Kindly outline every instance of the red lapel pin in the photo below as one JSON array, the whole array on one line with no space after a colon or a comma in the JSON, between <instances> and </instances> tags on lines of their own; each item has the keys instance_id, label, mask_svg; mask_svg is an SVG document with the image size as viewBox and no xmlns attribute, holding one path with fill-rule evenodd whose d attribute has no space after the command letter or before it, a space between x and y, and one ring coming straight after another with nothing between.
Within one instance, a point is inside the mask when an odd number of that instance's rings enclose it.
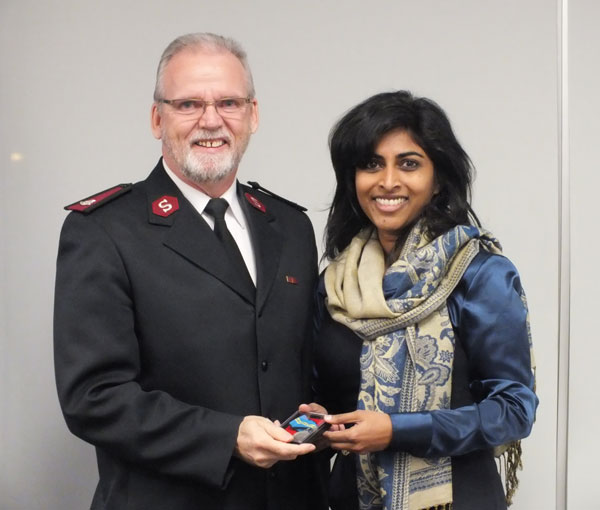
<instances>
[{"instance_id":1,"label":"red lapel pin","mask_svg":"<svg viewBox=\"0 0 600 510\"><path fill-rule=\"evenodd\" d=\"M298 284L298 281L296 277L287 275L286 276L285 278L287 283L294 284L294 285Z\"/></svg>"},{"instance_id":2,"label":"red lapel pin","mask_svg":"<svg viewBox=\"0 0 600 510\"><path fill-rule=\"evenodd\" d=\"M264 213L266 212L266 208L262 202L252 195L246 191L245 196L249 203L254 207Z\"/></svg>"},{"instance_id":3,"label":"red lapel pin","mask_svg":"<svg viewBox=\"0 0 600 510\"><path fill-rule=\"evenodd\" d=\"M168 196L163 196L155 200L152 204L152 209L153 213L157 215L162 217L166 217L170 215L179 209L178 199L176 197Z\"/></svg>"}]
</instances>

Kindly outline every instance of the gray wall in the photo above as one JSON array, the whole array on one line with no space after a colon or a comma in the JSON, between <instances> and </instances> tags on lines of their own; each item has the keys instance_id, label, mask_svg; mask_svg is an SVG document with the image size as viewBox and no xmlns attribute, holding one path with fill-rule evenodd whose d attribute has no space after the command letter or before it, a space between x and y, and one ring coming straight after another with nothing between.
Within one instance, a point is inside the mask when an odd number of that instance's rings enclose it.
<instances>
[{"instance_id":1,"label":"gray wall","mask_svg":"<svg viewBox=\"0 0 600 510\"><path fill-rule=\"evenodd\" d=\"M595 461L600 455L600 442L597 438L599 411L594 386L598 376L598 362L600 358L600 345L595 321L600 307L600 297L598 290L600 279L596 268L600 246L598 235L598 190L600 186L600 173L598 169L598 152L600 108L600 34L598 30L600 15L600 3L593 0L570 1L569 18L569 77L568 82L569 118L567 138L569 153L567 170L570 176L569 210L571 215L570 248L571 269L570 290L570 344L568 420L568 508L596 508L600 506L597 487L599 471Z\"/></svg>"},{"instance_id":2,"label":"gray wall","mask_svg":"<svg viewBox=\"0 0 600 510\"><path fill-rule=\"evenodd\" d=\"M2 0L0 7L0 225L2 236L0 380L0 510L65 510L87 508L97 477L92 447L71 436L64 425L55 394L52 360L52 296L58 233L65 215L61 206L113 185L143 179L159 157L160 148L149 132L149 116L155 68L161 51L174 36L191 31L211 31L236 37L246 46L254 72L262 122L243 162L239 178L257 180L269 188L307 206L320 240L334 183L325 142L331 125L346 109L375 92L404 88L437 100L447 111L463 144L478 169L474 205L483 222L501 239L506 253L519 268L529 299L538 368L538 386L541 403L533 435L524 442L524 469L513 509L554 508L556 479L567 466L556 462L558 357L560 192L559 56L561 44L559 0L385 0L332 2L312 0L287 4L273 0L203 2L184 0L169 3L150 0L92 2L77 0ZM588 207L596 187L591 186L594 141L587 130L597 120L588 113L587 83L598 82L598 72L585 64L598 61L598 40L591 23L599 15L595 1L571 0L574 46L585 51L574 58L571 90L579 92L573 102L572 163L573 187L573 298L577 308L571 320L573 342L582 346L570 361L586 369L572 371L570 410L572 452L568 474L571 502L591 502L593 481L585 466L587 425L598 416L582 391L599 356L589 356L591 319L599 301L589 278L589 234L594 228ZM595 38L595 51L586 38Z\"/></svg>"}]
</instances>

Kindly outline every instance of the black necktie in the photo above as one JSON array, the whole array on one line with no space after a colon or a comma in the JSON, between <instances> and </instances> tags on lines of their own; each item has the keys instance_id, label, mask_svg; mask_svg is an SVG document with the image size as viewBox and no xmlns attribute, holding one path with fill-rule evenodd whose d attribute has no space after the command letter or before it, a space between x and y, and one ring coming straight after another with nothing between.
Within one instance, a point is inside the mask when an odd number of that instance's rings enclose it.
<instances>
[{"instance_id":1,"label":"black necktie","mask_svg":"<svg viewBox=\"0 0 600 510\"><path fill-rule=\"evenodd\" d=\"M205 208L205 212L214 218L214 232L228 254L230 259L236 270L244 282L253 293L255 292L255 287L245 262L237 244L227 227L224 216L226 211L229 206L228 202L222 198L211 198Z\"/></svg>"}]
</instances>

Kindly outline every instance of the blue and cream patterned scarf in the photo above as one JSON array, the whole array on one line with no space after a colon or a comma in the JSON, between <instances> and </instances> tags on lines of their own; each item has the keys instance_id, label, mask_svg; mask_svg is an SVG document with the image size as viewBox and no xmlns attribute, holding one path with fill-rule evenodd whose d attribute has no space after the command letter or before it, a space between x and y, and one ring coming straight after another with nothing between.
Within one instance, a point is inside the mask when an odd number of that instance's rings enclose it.
<instances>
[{"instance_id":1,"label":"blue and cream patterned scarf","mask_svg":"<svg viewBox=\"0 0 600 510\"><path fill-rule=\"evenodd\" d=\"M426 238L419 221L412 229L397 260L386 270L384 254L375 231L371 228L361 231L339 257L328 266L325 273L328 311L333 319L352 329L363 341L361 360L361 383L357 408L388 413L418 412L450 408L454 336L445 301L461 279L465 270L481 248L493 253L502 253L498 241L488 232L473 226L458 226L432 241ZM416 510L452 506L452 478L450 458L426 459L414 457L405 452L381 451L358 456L357 481L361 509Z\"/></svg>"}]
</instances>

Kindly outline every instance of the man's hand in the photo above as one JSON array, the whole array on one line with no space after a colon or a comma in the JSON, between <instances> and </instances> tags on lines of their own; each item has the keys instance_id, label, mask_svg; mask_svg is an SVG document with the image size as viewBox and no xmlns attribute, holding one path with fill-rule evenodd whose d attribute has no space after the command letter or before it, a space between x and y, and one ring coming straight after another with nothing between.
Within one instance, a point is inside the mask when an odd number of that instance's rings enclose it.
<instances>
[{"instance_id":1,"label":"man's hand","mask_svg":"<svg viewBox=\"0 0 600 510\"><path fill-rule=\"evenodd\" d=\"M246 416L240 425L236 444L235 455L250 464L263 468L268 468L281 460L293 460L298 456L312 452L316 447L312 444L304 444L298 445L289 443L293 436L278 425L263 417L257 416Z\"/></svg>"},{"instance_id":2,"label":"man's hand","mask_svg":"<svg viewBox=\"0 0 600 510\"><path fill-rule=\"evenodd\" d=\"M324 433L324 437L329 441L332 448L340 450L346 450L357 453L362 453L379 451L385 449L391 441L392 437L392 426L390 416L382 412L358 410L353 412L325 417L326 421L332 424L332 430ZM343 424L353 424L353 426L340 430L333 430L334 425L343 426Z\"/></svg>"},{"instance_id":3,"label":"man's hand","mask_svg":"<svg viewBox=\"0 0 600 510\"><path fill-rule=\"evenodd\" d=\"M309 404L300 404L298 410L303 413L307 414L311 412L319 413L322 414L326 415L328 414L326 408L319 404L313 402Z\"/></svg>"}]
</instances>

